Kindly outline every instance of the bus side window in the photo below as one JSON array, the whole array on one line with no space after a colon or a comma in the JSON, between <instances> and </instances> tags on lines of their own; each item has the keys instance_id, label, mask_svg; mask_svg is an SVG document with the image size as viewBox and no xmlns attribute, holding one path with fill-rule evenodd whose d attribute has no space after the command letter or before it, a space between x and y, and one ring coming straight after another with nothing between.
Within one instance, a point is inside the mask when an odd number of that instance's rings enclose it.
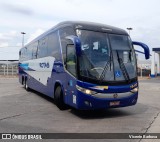
<instances>
[{"instance_id":1,"label":"bus side window","mask_svg":"<svg viewBox=\"0 0 160 142\"><path fill-rule=\"evenodd\" d=\"M52 33L51 33L48 38L48 51L47 55L50 56L55 57L55 59L60 60L60 56L61 58L60 53L60 45L58 37L58 35L57 31Z\"/></svg>"},{"instance_id":2,"label":"bus side window","mask_svg":"<svg viewBox=\"0 0 160 142\"><path fill-rule=\"evenodd\" d=\"M19 51L19 55L21 58L21 51Z\"/></svg>"},{"instance_id":3,"label":"bus side window","mask_svg":"<svg viewBox=\"0 0 160 142\"><path fill-rule=\"evenodd\" d=\"M65 38L70 35L75 35L75 33L72 27L68 26L69 27L65 27L59 30L61 43L62 47L62 51L63 55L64 64L66 64L66 47L68 43L68 40Z\"/></svg>"},{"instance_id":4,"label":"bus side window","mask_svg":"<svg viewBox=\"0 0 160 142\"><path fill-rule=\"evenodd\" d=\"M37 52L38 42L35 42L32 46L32 59L36 59L37 57Z\"/></svg>"},{"instance_id":5,"label":"bus side window","mask_svg":"<svg viewBox=\"0 0 160 142\"><path fill-rule=\"evenodd\" d=\"M76 62L75 53L75 49L74 45L70 44L68 45L67 46L67 53L66 64L66 68L72 75L76 76Z\"/></svg>"},{"instance_id":6,"label":"bus side window","mask_svg":"<svg viewBox=\"0 0 160 142\"><path fill-rule=\"evenodd\" d=\"M22 61L23 61L23 49L21 49L19 53L19 60Z\"/></svg>"},{"instance_id":7,"label":"bus side window","mask_svg":"<svg viewBox=\"0 0 160 142\"><path fill-rule=\"evenodd\" d=\"M44 38L39 40L38 49L38 56L37 54L38 58L40 58L48 56L47 55L47 37Z\"/></svg>"},{"instance_id":8,"label":"bus side window","mask_svg":"<svg viewBox=\"0 0 160 142\"><path fill-rule=\"evenodd\" d=\"M24 62L27 58L26 59L27 53L27 49L25 48L27 47L23 48L22 53L22 58Z\"/></svg>"},{"instance_id":9,"label":"bus side window","mask_svg":"<svg viewBox=\"0 0 160 142\"><path fill-rule=\"evenodd\" d=\"M25 60L31 60L32 58L32 52L31 45L27 46L25 48L26 51L25 52Z\"/></svg>"}]
</instances>

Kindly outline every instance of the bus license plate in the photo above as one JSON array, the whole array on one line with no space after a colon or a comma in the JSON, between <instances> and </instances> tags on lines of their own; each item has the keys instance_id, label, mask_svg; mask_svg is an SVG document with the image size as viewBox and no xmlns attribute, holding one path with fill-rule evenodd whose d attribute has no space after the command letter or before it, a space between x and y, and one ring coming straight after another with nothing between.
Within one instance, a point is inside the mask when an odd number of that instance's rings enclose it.
<instances>
[{"instance_id":1,"label":"bus license plate","mask_svg":"<svg viewBox=\"0 0 160 142\"><path fill-rule=\"evenodd\" d=\"M116 106L120 105L120 101L113 101L115 102L110 102L110 106Z\"/></svg>"}]
</instances>

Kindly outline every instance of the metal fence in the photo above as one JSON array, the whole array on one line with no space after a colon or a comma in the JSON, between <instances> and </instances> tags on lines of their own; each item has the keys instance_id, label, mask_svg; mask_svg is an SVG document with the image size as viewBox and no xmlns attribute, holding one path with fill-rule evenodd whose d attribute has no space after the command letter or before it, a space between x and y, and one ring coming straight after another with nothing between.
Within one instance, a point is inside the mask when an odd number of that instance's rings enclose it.
<instances>
[{"instance_id":1,"label":"metal fence","mask_svg":"<svg viewBox=\"0 0 160 142\"><path fill-rule=\"evenodd\" d=\"M0 75L17 75L18 73L18 65L16 64L0 64Z\"/></svg>"},{"instance_id":2,"label":"metal fence","mask_svg":"<svg viewBox=\"0 0 160 142\"><path fill-rule=\"evenodd\" d=\"M144 69L138 68L138 76L145 77L149 77L151 73L151 70L149 69Z\"/></svg>"}]
</instances>

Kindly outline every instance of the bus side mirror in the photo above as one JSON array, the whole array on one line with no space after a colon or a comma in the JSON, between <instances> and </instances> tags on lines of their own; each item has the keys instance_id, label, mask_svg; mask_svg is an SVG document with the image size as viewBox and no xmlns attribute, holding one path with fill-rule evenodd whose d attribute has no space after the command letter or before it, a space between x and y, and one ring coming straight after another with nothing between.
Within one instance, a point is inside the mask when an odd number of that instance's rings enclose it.
<instances>
[{"instance_id":1,"label":"bus side mirror","mask_svg":"<svg viewBox=\"0 0 160 142\"><path fill-rule=\"evenodd\" d=\"M133 43L132 41L133 45L137 45L142 47L144 50L144 52L143 52L136 50L135 51L140 53L145 54L145 59L149 59L150 57L150 52L149 48L146 44L139 42L133 41Z\"/></svg>"},{"instance_id":2,"label":"bus side mirror","mask_svg":"<svg viewBox=\"0 0 160 142\"><path fill-rule=\"evenodd\" d=\"M81 43L80 39L76 36L72 35L68 36L65 38L72 41L72 42L75 47L76 52L77 56L80 56L81 54Z\"/></svg>"}]
</instances>

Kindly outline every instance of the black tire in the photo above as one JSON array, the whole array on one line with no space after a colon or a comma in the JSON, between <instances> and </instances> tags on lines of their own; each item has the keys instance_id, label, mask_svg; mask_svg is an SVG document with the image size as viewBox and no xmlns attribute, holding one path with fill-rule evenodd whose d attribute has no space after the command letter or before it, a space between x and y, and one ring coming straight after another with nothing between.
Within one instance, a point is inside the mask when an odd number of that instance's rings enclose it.
<instances>
[{"instance_id":1,"label":"black tire","mask_svg":"<svg viewBox=\"0 0 160 142\"><path fill-rule=\"evenodd\" d=\"M64 102L63 96L63 92L61 86L58 86L55 90L54 97L55 103L60 110L65 110L66 108L66 106Z\"/></svg>"},{"instance_id":2,"label":"black tire","mask_svg":"<svg viewBox=\"0 0 160 142\"><path fill-rule=\"evenodd\" d=\"M28 84L27 78L24 82L24 87L26 91L30 91L30 87L29 89Z\"/></svg>"}]
</instances>

